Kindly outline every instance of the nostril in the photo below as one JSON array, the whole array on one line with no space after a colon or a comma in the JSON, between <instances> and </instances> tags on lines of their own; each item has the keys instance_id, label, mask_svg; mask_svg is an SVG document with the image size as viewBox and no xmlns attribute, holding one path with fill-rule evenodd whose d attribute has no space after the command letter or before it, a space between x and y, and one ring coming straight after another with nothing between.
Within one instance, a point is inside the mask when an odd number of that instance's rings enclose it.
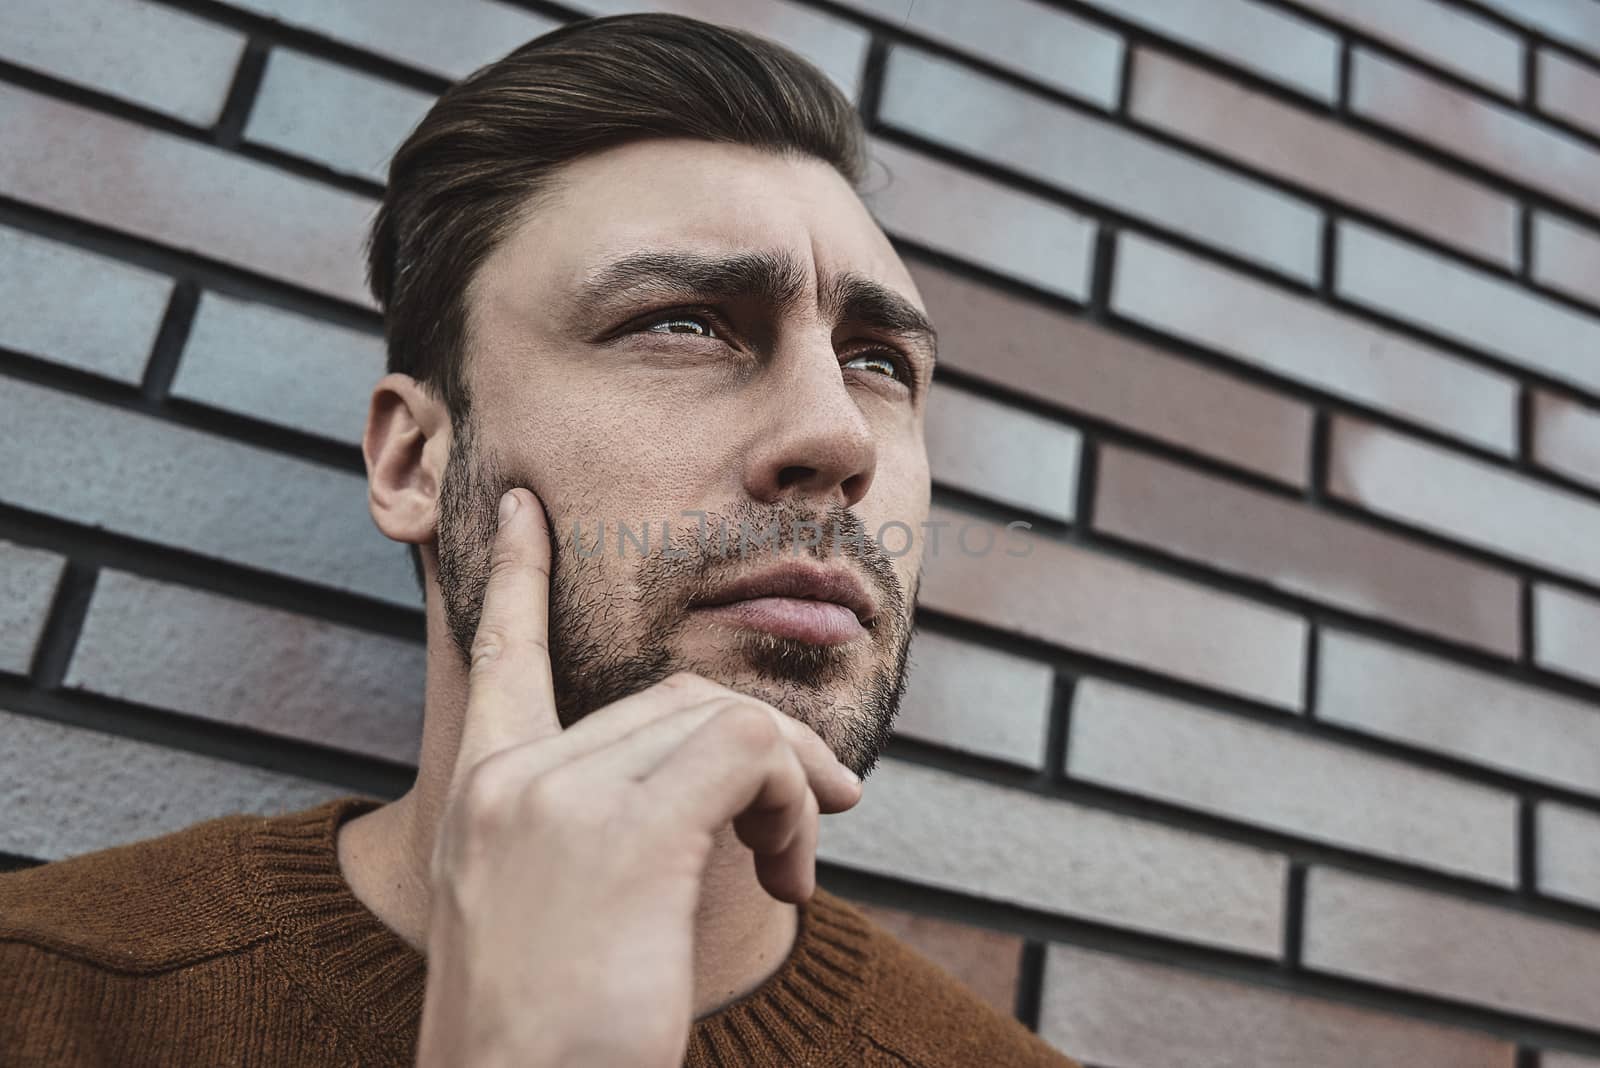
<instances>
[{"instance_id":1,"label":"nostril","mask_svg":"<svg viewBox=\"0 0 1600 1068\"><path fill-rule=\"evenodd\" d=\"M783 467L778 473L777 480L780 488L786 488L795 484L804 482L818 474L815 468L797 465Z\"/></svg>"}]
</instances>

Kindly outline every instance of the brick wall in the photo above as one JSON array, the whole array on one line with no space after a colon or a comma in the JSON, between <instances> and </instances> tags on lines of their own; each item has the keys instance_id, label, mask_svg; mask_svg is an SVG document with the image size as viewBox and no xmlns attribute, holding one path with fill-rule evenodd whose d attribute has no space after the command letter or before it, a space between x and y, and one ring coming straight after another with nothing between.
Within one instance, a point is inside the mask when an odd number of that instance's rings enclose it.
<instances>
[{"instance_id":1,"label":"brick wall","mask_svg":"<svg viewBox=\"0 0 1600 1068\"><path fill-rule=\"evenodd\" d=\"M807 54L859 100L892 183L872 200L913 271L944 340L929 429L939 514L1030 519L1032 555L1003 570L945 554L930 564L902 729L855 814L824 823L822 878L1064 1049L1103 1068L1600 1067L1600 1L1582 0L679 0L658 6L755 29ZM237 810L280 811L356 790L390 797L406 787L420 720L423 621L405 555L370 524L358 440L383 353L357 250L391 150L448 82L576 13L634 10L636 3L8 0L0 15L0 671L0 850L12 865L66 856Z\"/></svg>"}]
</instances>

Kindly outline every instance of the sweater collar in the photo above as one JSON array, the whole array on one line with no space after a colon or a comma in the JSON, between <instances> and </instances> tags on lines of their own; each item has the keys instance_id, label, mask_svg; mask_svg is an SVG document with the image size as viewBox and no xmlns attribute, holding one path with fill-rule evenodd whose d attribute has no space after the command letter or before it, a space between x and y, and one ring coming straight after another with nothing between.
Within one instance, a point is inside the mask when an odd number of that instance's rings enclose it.
<instances>
[{"instance_id":1,"label":"sweater collar","mask_svg":"<svg viewBox=\"0 0 1600 1068\"><path fill-rule=\"evenodd\" d=\"M382 804L373 798L347 795L295 813L263 819L247 833L242 844L247 889L259 912L281 940L283 966L297 986L331 1016L342 1033L360 1049L381 1049L396 1064L412 1065L425 988L426 958L387 926L354 895L337 864L336 836L339 825ZM790 954L777 971L748 995L693 1023L685 1064L825 1064L848 1045L874 959L870 924L858 910L818 887L810 900L798 906L798 933Z\"/></svg>"}]
</instances>

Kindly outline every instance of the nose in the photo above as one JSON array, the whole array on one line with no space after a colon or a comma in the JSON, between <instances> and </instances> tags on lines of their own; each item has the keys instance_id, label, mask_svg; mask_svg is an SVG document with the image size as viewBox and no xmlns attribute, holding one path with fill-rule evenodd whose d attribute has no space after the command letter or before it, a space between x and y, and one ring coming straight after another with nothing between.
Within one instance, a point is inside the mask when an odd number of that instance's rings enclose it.
<instances>
[{"instance_id":1,"label":"nose","mask_svg":"<svg viewBox=\"0 0 1600 1068\"><path fill-rule=\"evenodd\" d=\"M746 493L756 500L771 503L787 497L805 497L825 505L838 502L849 508L863 498L872 484L877 456L877 443L873 429L846 382L830 338L812 336L776 352L763 382L764 399L751 434L744 475Z\"/></svg>"}]
</instances>

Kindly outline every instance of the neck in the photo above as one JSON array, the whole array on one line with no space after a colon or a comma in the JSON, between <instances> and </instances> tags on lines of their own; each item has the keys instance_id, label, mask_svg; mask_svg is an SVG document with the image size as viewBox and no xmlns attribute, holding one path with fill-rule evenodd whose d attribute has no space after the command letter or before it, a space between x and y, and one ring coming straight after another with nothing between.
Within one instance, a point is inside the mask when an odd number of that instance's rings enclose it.
<instances>
[{"instance_id":1,"label":"neck","mask_svg":"<svg viewBox=\"0 0 1600 1068\"><path fill-rule=\"evenodd\" d=\"M388 927L420 952L425 952L431 903L430 863L444 805L466 701L466 678L430 596L424 728L417 778L411 789L399 799L343 824L336 843L340 868L356 897ZM795 906L774 899L759 885L751 851L738 840L730 823L716 835L704 874L694 933L694 1016L705 1016L753 991L782 965L794 944L798 920Z\"/></svg>"}]
</instances>

